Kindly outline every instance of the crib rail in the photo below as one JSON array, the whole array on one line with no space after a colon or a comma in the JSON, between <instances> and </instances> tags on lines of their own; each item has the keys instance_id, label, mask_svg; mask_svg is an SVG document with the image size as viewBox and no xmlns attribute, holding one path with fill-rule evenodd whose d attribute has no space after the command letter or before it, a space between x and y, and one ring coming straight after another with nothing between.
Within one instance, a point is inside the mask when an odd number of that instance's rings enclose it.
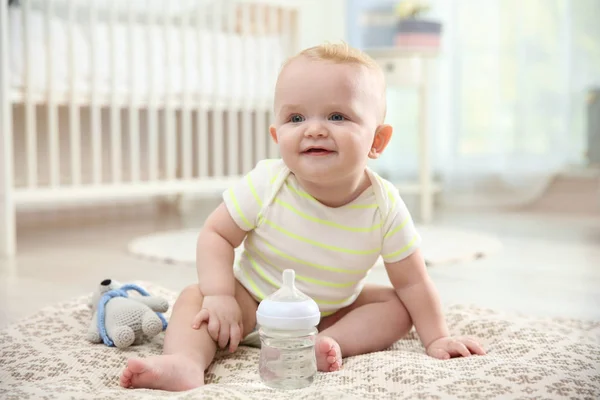
<instances>
[{"instance_id":1,"label":"crib rail","mask_svg":"<svg viewBox=\"0 0 600 400\"><path fill-rule=\"evenodd\" d=\"M182 193L217 194L263 159L277 156L277 149L268 135L268 126L272 118L272 94L277 72L282 61L297 50L295 42L298 10L293 4L254 1L214 0L127 1L21 0L8 11L9 47L16 57L9 67L8 97L12 107L15 201L19 204Z\"/></svg>"},{"instance_id":2,"label":"crib rail","mask_svg":"<svg viewBox=\"0 0 600 400\"><path fill-rule=\"evenodd\" d=\"M12 121L12 110L9 95L10 91L9 78L8 58L3 56L7 53L9 48L8 37L8 16L6 4L0 4L0 257L5 256L11 256L15 254L16 244L16 230L15 226L16 222L13 191L13 160Z\"/></svg>"}]
</instances>

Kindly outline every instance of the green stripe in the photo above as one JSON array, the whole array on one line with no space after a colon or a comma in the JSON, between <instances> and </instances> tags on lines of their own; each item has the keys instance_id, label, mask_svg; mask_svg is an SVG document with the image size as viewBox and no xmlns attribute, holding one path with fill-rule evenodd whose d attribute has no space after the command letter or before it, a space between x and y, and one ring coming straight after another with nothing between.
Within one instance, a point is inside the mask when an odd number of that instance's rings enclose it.
<instances>
[{"instance_id":1,"label":"green stripe","mask_svg":"<svg viewBox=\"0 0 600 400\"><path fill-rule=\"evenodd\" d=\"M408 222L409 221L409 217L407 216L403 222L398 226L391 231L384 235L384 239L388 239L387 238L392 236L399 231L403 229Z\"/></svg>"},{"instance_id":2,"label":"green stripe","mask_svg":"<svg viewBox=\"0 0 600 400\"><path fill-rule=\"evenodd\" d=\"M254 197L260 207L262 207L262 201L257 193L252 181L251 176L249 173L247 176L248 187L249 185L250 190Z\"/></svg>"},{"instance_id":3,"label":"green stripe","mask_svg":"<svg viewBox=\"0 0 600 400\"><path fill-rule=\"evenodd\" d=\"M334 267L326 266L314 263L296 258L285 253L277 249L266 241L262 241L271 251L280 256L284 258L298 263L303 265L307 265L315 268L328 271L345 273L352 274L363 274L369 271L372 268L368 268L363 270L352 270Z\"/></svg>"},{"instance_id":4,"label":"green stripe","mask_svg":"<svg viewBox=\"0 0 600 400\"><path fill-rule=\"evenodd\" d=\"M337 283L326 281L319 280L317 279L296 274L296 279L302 281L312 283L318 285L335 288L345 288L355 286L358 282L341 283ZM276 269L281 272L283 272L283 269L277 266L268 259L262 252L257 249L255 245L246 242L247 247L253 252L257 254L266 264ZM269 248L274 249L272 246L267 243L265 243Z\"/></svg>"},{"instance_id":5,"label":"green stripe","mask_svg":"<svg viewBox=\"0 0 600 400\"><path fill-rule=\"evenodd\" d=\"M246 270L242 268L244 274L247 280L251 287L254 291L254 293L258 298L262 300L266 297L264 293L260 290L256 284L252 279Z\"/></svg>"},{"instance_id":6,"label":"green stripe","mask_svg":"<svg viewBox=\"0 0 600 400\"><path fill-rule=\"evenodd\" d=\"M374 254L380 252L381 248L377 248L368 250L362 250L348 249L335 246L327 245L299 235L293 233L277 225L271 221L266 219L262 219L269 225L280 232L289 237L315 246L329 250L347 254L364 255Z\"/></svg>"},{"instance_id":7,"label":"green stripe","mask_svg":"<svg viewBox=\"0 0 600 400\"><path fill-rule=\"evenodd\" d=\"M321 204L320 202L309 194L293 187L289 182L286 182L286 184L287 188L299 196ZM372 203L374 204L350 204L346 206L353 209L364 209L377 208L380 206L376 203Z\"/></svg>"},{"instance_id":8,"label":"green stripe","mask_svg":"<svg viewBox=\"0 0 600 400\"><path fill-rule=\"evenodd\" d=\"M315 302L320 305L338 305L348 301L350 299L355 295L352 295L348 297L348 298L340 300L327 300L315 298Z\"/></svg>"},{"instance_id":9,"label":"green stripe","mask_svg":"<svg viewBox=\"0 0 600 400\"><path fill-rule=\"evenodd\" d=\"M308 199L315 202L318 202L318 200L317 200L309 194L305 192L299 190L295 188L288 182L286 182L286 184L287 188L293 192L301 197Z\"/></svg>"},{"instance_id":10,"label":"green stripe","mask_svg":"<svg viewBox=\"0 0 600 400\"><path fill-rule=\"evenodd\" d=\"M275 288L279 288L280 285L273 281L264 271L252 256L246 250L246 255L257 274ZM314 301L319 304L330 305L336 305L341 304L347 301L353 297L352 295L342 300L326 300L317 298L313 298ZM280 267L275 269L281 271ZM296 279L300 278L296 274Z\"/></svg>"},{"instance_id":11,"label":"green stripe","mask_svg":"<svg viewBox=\"0 0 600 400\"><path fill-rule=\"evenodd\" d=\"M277 288L278 284L273 281L264 271L249 253L250 252L246 252L246 255L254 269L258 274L260 276L270 284L275 287Z\"/></svg>"},{"instance_id":12,"label":"green stripe","mask_svg":"<svg viewBox=\"0 0 600 400\"><path fill-rule=\"evenodd\" d=\"M379 181L382 186L387 188L387 194L390 200L391 200L391 204L390 209L392 209L394 208L396 203L396 199L394 195L393 194L392 190L390 187L390 185L386 184L380 176L377 176L378 181Z\"/></svg>"},{"instance_id":13,"label":"green stripe","mask_svg":"<svg viewBox=\"0 0 600 400\"><path fill-rule=\"evenodd\" d=\"M418 235L416 233L415 235L411 241L411 242L402 248L392 253L387 254L382 256L383 259L392 258L405 252L412 247L417 240L418 239Z\"/></svg>"},{"instance_id":14,"label":"green stripe","mask_svg":"<svg viewBox=\"0 0 600 400\"><path fill-rule=\"evenodd\" d=\"M275 176L273 176L270 182L271 184L275 183L275 182L279 176L281 172L281 170L279 170Z\"/></svg>"},{"instance_id":15,"label":"green stripe","mask_svg":"<svg viewBox=\"0 0 600 400\"><path fill-rule=\"evenodd\" d=\"M253 223L252 225L248 219L247 219L242 211L240 206L232 190L229 191L230 195L230 198L235 208L239 215L242 219L248 226L251 230L253 227Z\"/></svg>"},{"instance_id":16,"label":"green stripe","mask_svg":"<svg viewBox=\"0 0 600 400\"><path fill-rule=\"evenodd\" d=\"M361 228L342 225L332 221L320 219L307 214L293 207L292 205L277 198L275 201L276 203L281 205L287 209L293 212L299 216L307 220L329 226L352 232L370 232L379 228L382 226L382 222L366 228Z\"/></svg>"}]
</instances>

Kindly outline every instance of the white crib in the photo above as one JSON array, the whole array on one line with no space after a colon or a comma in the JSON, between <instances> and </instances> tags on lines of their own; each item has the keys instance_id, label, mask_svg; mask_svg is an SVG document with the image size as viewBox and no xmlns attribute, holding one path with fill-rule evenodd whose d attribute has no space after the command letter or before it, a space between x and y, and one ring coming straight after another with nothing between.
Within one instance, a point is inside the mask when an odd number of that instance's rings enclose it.
<instances>
[{"instance_id":1,"label":"white crib","mask_svg":"<svg viewBox=\"0 0 600 400\"><path fill-rule=\"evenodd\" d=\"M11 256L16 252L16 207L39 204L48 205L124 197L165 195L183 193L218 194L261 159L276 156L277 151L268 134L274 83L282 61L297 50L298 10L291 1L195 0L0 0L0 125L2 132L0 146L0 255Z\"/></svg>"}]
</instances>

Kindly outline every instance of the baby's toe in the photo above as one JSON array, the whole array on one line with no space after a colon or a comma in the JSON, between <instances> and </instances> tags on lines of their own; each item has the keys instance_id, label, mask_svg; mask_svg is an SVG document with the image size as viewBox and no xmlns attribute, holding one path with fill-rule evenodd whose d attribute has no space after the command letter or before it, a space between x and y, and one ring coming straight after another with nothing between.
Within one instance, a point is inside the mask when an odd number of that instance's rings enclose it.
<instances>
[{"instance_id":1,"label":"baby's toe","mask_svg":"<svg viewBox=\"0 0 600 400\"><path fill-rule=\"evenodd\" d=\"M123 372L120 378L120 385L125 388L126 388L130 387L131 383L131 379L133 375L130 370L126 368Z\"/></svg>"},{"instance_id":2,"label":"baby's toe","mask_svg":"<svg viewBox=\"0 0 600 400\"><path fill-rule=\"evenodd\" d=\"M318 351L322 353L329 353L332 351L334 351L332 343L331 343L327 340L323 340L318 343Z\"/></svg>"},{"instance_id":3,"label":"baby's toe","mask_svg":"<svg viewBox=\"0 0 600 400\"><path fill-rule=\"evenodd\" d=\"M329 337L321 337L318 342L316 346L317 366L318 370L324 372L330 372L338 369L341 364L341 354L339 346L335 340ZM335 363L338 367L332 367Z\"/></svg>"}]
</instances>

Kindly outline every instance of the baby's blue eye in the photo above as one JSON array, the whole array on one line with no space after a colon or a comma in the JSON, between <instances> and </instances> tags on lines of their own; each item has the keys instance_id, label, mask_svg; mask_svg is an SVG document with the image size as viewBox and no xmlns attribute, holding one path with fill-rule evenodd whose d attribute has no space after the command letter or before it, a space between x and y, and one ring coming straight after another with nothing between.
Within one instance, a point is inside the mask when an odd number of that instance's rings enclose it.
<instances>
[{"instance_id":1,"label":"baby's blue eye","mask_svg":"<svg viewBox=\"0 0 600 400\"><path fill-rule=\"evenodd\" d=\"M331 120L336 121L342 121L346 118L344 116L338 113L335 113L330 116L330 118Z\"/></svg>"},{"instance_id":2,"label":"baby's blue eye","mask_svg":"<svg viewBox=\"0 0 600 400\"><path fill-rule=\"evenodd\" d=\"M290 121L293 123L298 123L304 121L304 118L300 115L296 114L292 116L291 115Z\"/></svg>"}]
</instances>

